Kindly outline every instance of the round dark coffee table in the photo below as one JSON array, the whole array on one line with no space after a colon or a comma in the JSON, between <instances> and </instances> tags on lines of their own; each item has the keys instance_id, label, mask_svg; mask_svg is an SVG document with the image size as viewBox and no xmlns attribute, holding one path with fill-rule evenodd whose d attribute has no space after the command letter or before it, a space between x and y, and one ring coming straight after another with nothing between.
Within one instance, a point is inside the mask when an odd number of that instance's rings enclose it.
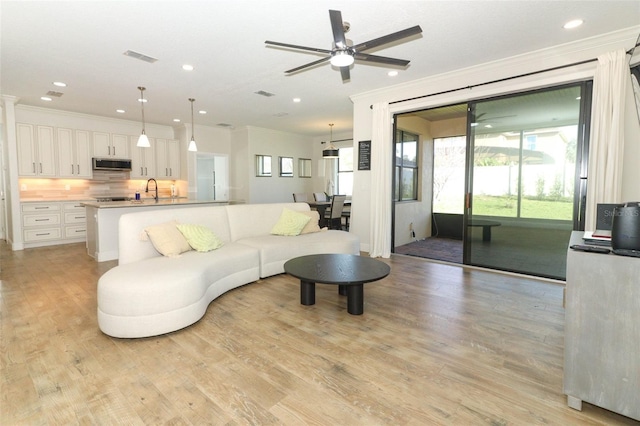
<instances>
[{"instance_id":1,"label":"round dark coffee table","mask_svg":"<svg viewBox=\"0 0 640 426\"><path fill-rule=\"evenodd\" d=\"M300 279L300 300L303 305L315 305L315 283L339 285L339 295L347 295L347 310L350 315L361 315L363 311L363 284L382 279L390 273L390 268L387 264L372 258L346 254L319 254L299 257L287 261L284 265L285 272Z\"/></svg>"}]
</instances>

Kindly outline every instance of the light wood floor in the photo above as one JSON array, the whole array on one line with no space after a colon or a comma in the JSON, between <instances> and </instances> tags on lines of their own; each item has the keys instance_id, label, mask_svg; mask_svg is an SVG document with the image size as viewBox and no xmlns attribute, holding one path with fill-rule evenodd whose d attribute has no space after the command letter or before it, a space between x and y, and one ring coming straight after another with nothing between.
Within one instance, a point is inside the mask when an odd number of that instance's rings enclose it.
<instances>
[{"instance_id":1,"label":"light wood floor","mask_svg":"<svg viewBox=\"0 0 640 426\"><path fill-rule=\"evenodd\" d=\"M395 256L390 259L391 275L382 281L365 285L365 315L348 316L345 301L334 286L316 285L316 305L303 307L299 302L299 283L285 274L235 289L212 302L204 318L192 327L160 337L130 340L109 338L98 330L96 316L96 281L114 262L96 263L86 255L84 243L12 252L0 242L1 267L0 310L2 324L0 424L253 424L319 425L532 424L636 424L631 420L585 403L582 413L568 408L562 390L563 326L562 287L556 284L439 264L411 257Z\"/></svg>"}]
</instances>

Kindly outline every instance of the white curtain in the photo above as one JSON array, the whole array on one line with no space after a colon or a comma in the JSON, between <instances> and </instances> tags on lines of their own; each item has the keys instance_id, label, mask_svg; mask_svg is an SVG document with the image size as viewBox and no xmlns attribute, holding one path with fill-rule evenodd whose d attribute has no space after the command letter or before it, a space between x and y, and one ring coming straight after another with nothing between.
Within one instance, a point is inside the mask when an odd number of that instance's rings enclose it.
<instances>
[{"instance_id":1,"label":"white curtain","mask_svg":"<svg viewBox=\"0 0 640 426\"><path fill-rule=\"evenodd\" d=\"M370 221L371 225L370 234L370 257L378 257L389 258L391 253L391 219L392 197L392 157L393 153L391 117L387 103L375 103L373 107L373 117L371 151L371 200Z\"/></svg>"},{"instance_id":2,"label":"white curtain","mask_svg":"<svg viewBox=\"0 0 640 426\"><path fill-rule=\"evenodd\" d=\"M629 67L624 49L604 54L598 57L598 63L594 77L592 115L590 139L588 176L586 206L586 219L585 230L590 231L595 230L596 217L596 204L601 203L621 203L621 184L624 141L624 122L626 87L629 77Z\"/></svg>"}]
</instances>

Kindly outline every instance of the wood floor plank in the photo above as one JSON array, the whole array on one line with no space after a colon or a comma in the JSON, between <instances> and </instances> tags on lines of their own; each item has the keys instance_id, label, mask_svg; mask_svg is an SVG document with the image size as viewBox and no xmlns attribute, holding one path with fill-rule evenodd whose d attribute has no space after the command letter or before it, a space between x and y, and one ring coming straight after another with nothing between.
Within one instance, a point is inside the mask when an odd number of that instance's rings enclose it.
<instances>
[{"instance_id":1,"label":"wood floor plank","mask_svg":"<svg viewBox=\"0 0 640 426\"><path fill-rule=\"evenodd\" d=\"M0 241L0 391L0 424L119 424L254 425L261 424L360 425L489 424L630 425L638 422L585 403L581 412L568 408L562 390L564 314L562 306L563 285L534 279L430 262L422 259L395 255L383 261L391 265L391 274L381 281L364 285L364 315L348 315L345 300L332 285L316 285L316 305L301 306L299 281L283 273L227 292L211 303L201 321L180 331L145 339L114 339L99 332L96 315L96 286L99 276L116 265L116 261L97 263L87 255L84 243L14 251Z\"/></svg>"}]
</instances>

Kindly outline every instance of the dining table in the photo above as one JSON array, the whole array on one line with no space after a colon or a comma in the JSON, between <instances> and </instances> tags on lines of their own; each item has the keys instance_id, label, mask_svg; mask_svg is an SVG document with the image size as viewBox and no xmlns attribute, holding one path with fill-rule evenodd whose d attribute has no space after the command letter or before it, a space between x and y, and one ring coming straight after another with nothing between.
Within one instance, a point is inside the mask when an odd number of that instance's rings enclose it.
<instances>
[{"instance_id":1,"label":"dining table","mask_svg":"<svg viewBox=\"0 0 640 426\"><path fill-rule=\"evenodd\" d=\"M325 213L327 209L331 210L331 204L332 204L331 200L327 201L308 201L307 203L311 209L314 209L318 211L321 221L325 217ZM351 207L351 200L348 199L344 201L344 207ZM343 210L343 216L345 216L345 213L349 214L349 212L344 212Z\"/></svg>"}]
</instances>

